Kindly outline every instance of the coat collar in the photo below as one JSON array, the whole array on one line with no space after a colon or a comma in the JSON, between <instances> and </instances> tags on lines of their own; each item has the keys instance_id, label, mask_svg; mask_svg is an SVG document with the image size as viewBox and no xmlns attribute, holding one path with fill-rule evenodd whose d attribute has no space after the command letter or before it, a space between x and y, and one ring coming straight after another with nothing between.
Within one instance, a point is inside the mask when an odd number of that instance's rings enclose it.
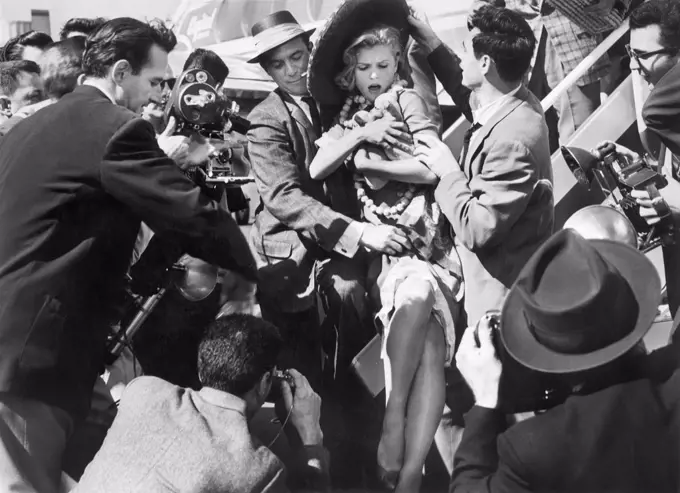
<instances>
[{"instance_id":1,"label":"coat collar","mask_svg":"<svg viewBox=\"0 0 680 493\"><path fill-rule=\"evenodd\" d=\"M309 120L303 111L289 94L279 88L278 87L275 91L281 98L291 115L306 131L308 135L312 136L312 141L316 141L320 136L316 135L313 125Z\"/></svg>"},{"instance_id":2,"label":"coat collar","mask_svg":"<svg viewBox=\"0 0 680 493\"><path fill-rule=\"evenodd\" d=\"M223 391L208 387L203 387L199 392L202 399L209 403L218 407L235 411L245 416L246 414L246 402L242 399L236 396Z\"/></svg>"},{"instance_id":3,"label":"coat collar","mask_svg":"<svg viewBox=\"0 0 680 493\"><path fill-rule=\"evenodd\" d=\"M102 89L94 85L85 83L75 88L74 92L89 94L96 97L108 100L114 104L116 104L113 96L107 93Z\"/></svg>"},{"instance_id":4,"label":"coat collar","mask_svg":"<svg viewBox=\"0 0 680 493\"><path fill-rule=\"evenodd\" d=\"M497 124L504 119L526 100L529 95L528 90L523 84L516 93L502 104L484 125L475 132L472 138L466 158L465 169L469 169L468 164L472 162L475 156L480 149L485 139Z\"/></svg>"}]
</instances>

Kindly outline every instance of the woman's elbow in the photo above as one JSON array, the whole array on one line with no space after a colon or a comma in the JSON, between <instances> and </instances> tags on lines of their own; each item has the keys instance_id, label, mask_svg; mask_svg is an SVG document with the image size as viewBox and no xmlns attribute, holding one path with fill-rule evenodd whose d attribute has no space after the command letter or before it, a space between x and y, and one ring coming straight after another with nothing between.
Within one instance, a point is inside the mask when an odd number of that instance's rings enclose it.
<instances>
[{"instance_id":1,"label":"woman's elbow","mask_svg":"<svg viewBox=\"0 0 680 493\"><path fill-rule=\"evenodd\" d=\"M429 170L425 173L425 174L423 178L424 184L429 185L434 185L438 184L439 180L439 178L436 174Z\"/></svg>"}]
</instances>

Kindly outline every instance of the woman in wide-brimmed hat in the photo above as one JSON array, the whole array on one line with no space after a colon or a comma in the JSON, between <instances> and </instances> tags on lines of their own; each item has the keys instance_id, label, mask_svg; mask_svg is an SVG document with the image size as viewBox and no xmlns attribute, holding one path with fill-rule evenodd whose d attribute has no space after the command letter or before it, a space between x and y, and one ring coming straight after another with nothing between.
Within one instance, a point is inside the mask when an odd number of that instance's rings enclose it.
<instances>
[{"instance_id":1,"label":"woman in wide-brimmed hat","mask_svg":"<svg viewBox=\"0 0 680 493\"><path fill-rule=\"evenodd\" d=\"M413 247L409 255L400 258L376 257L372 265L373 278L378 280L380 310L376 318L382 327L387 401L383 430L378 449L378 469L383 480L398 491L418 491L422 476L422 468L442 414L445 393L444 368L451 361L454 345L454 322L461 290L460 264L446 232L445 219L433 200L432 187L437 179L417 156L416 139L419 135L437 136L436 127L427 116L423 100L399 77L404 73L404 47L408 38L408 7L404 0L346 0L331 17L320 34L312 54L308 79L311 94L324 106L343 104L334 126L318 141L319 151L310 166L310 176L321 180L345 163L357 169L355 186L366 219L374 223L400 226L406 228ZM406 129L407 141L396 139Z\"/></svg>"}]
</instances>

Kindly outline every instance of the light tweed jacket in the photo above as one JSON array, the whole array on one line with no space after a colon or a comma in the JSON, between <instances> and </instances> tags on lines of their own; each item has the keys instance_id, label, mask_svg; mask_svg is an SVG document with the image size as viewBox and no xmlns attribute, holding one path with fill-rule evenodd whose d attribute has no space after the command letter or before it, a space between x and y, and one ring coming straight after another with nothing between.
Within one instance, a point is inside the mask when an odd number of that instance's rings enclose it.
<instances>
[{"instance_id":1,"label":"light tweed jacket","mask_svg":"<svg viewBox=\"0 0 680 493\"><path fill-rule=\"evenodd\" d=\"M284 312L295 312L310 308L313 298L307 295L310 276L315 260L334 251L340 253L356 251L360 232L353 236L348 229L352 217L358 217L358 205L351 176L344 166L322 181L313 180L308 173L309 166L316 153L315 141L319 138L305 114L290 96L279 90L275 90L251 112L248 151L261 202L257 210L255 224L251 236L258 258L260 295L274 303Z\"/></svg>"},{"instance_id":2,"label":"light tweed jacket","mask_svg":"<svg viewBox=\"0 0 680 493\"><path fill-rule=\"evenodd\" d=\"M251 435L245 413L245 402L233 395L207 387L199 391L178 387L155 377L139 377L128 385L121 400L117 416L100 450L87 468L74 493L168 493L172 492L193 493L232 493L287 492L284 464L267 448ZM322 473L327 472L328 456L324 448L319 447L306 447L306 461L315 456L323 464ZM323 491L327 477L309 476L319 484L306 491Z\"/></svg>"}]
</instances>

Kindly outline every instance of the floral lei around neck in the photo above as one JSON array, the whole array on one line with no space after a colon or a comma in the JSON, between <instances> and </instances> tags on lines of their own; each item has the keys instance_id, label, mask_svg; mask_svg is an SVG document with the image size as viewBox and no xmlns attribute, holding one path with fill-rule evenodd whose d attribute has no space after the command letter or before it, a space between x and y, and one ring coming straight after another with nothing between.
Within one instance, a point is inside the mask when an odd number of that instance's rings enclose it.
<instances>
[{"instance_id":1,"label":"floral lei around neck","mask_svg":"<svg viewBox=\"0 0 680 493\"><path fill-rule=\"evenodd\" d=\"M365 207L377 216L382 216L387 219L398 220L412 200L415 194L416 186L411 183L405 192L399 192L400 198L396 204L390 207L385 205L377 206L374 202L367 194L365 181L361 180L355 180L355 187L358 199L363 203ZM338 118L338 123L348 129L356 128L360 124L351 117L359 111L366 110L370 105L364 96L349 94L346 99ZM395 96L405 89L407 83L402 80L398 80L382 95L393 93ZM353 155L349 155L346 161L352 160ZM378 107L378 109L384 110L385 108Z\"/></svg>"}]
</instances>

